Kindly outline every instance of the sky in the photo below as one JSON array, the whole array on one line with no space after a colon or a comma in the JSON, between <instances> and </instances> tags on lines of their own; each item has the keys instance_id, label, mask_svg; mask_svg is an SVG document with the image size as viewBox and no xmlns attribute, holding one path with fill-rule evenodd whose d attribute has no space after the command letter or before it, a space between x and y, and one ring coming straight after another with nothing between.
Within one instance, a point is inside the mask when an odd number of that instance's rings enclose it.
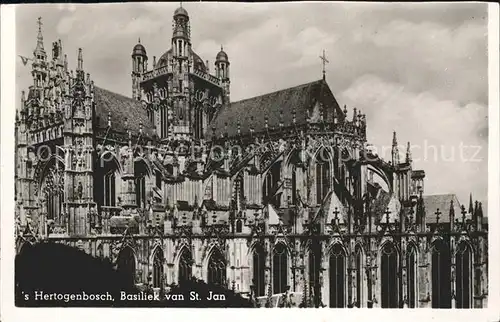
<instances>
[{"instance_id":1,"label":"sky","mask_svg":"<svg viewBox=\"0 0 500 322\"><path fill-rule=\"evenodd\" d=\"M411 143L414 169L422 169L426 171L425 194L454 193L468 207L469 194L487 205L488 105L487 4L469 3L183 3L190 16L193 50L213 68L215 57L222 44L231 62L231 100L235 101L320 79L322 75L321 55L324 49L329 62L326 66L326 79L340 106L346 105L350 114L354 107L366 114L368 140L381 157L389 161L393 131L396 131L402 159L404 159L407 143ZM19 55L31 57L36 41L38 16L42 17L45 48L50 53L52 42L61 39L72 70L76 67L78 47L83 49L84 68L99 86L131 97L131 52L139 37L147 51L151 69L153 56L159 57L170 48L173 12L179 5L175 3L127 3L123 4L75 5L21 5L16 10L16 50ZM29 66L24 67L19 59L16 66L17 73L16 84L18 93L32 83Z\"/></svg>"}]
</instances>

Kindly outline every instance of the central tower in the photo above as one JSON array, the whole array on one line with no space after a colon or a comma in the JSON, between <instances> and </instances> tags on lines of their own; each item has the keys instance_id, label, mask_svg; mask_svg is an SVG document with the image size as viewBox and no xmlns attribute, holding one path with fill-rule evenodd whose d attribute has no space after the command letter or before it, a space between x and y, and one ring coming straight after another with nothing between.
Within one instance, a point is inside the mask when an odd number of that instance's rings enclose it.
<instances>
[{"instance_id":1,"label":"central tower","mask_svg":"<svg viewBox=\"0 0 500 322\"><path fill-rule=\"evenodd\" d=\"M229 104L229 62L228 55L222 49L216 56L213 70L215 74L210 74L209 61L204 61L192 50L190 19L187 11L182 6L175 10L173 17L171 42L170 49L163 53L158 60L153 56L152 70L148 70L148 58L145 47L139 42L133 49L132 58L133 62L132 79L132 90L133 98L142 101L144 107L146 108L151 125L155 127L157 136L163 141L198 141L208 139L207 134L209 125L217 111L225 104Z\"/></svg>"},{"instance_id":2,"label":"central tower","mask_svg":"<svg viewBox=\"0 0 500 322\"><path fill-rule=\"evenodd\" d=\"M183 7L179 7L175 12L173 18L172 54L173 72L173 101L173 131L175 136L179 136L189 135L191 126L190 122L189 95L189 80L190 66L189 59L191 51L189 15Z\"/></svg>"}]
</instances>

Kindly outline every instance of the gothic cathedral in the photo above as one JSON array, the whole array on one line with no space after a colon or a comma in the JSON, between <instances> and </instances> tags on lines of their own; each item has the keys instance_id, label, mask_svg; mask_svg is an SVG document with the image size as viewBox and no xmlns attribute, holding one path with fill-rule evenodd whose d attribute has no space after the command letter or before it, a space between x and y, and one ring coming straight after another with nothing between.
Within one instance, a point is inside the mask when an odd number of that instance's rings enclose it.
<instances>
[{"instance_id":1,"label":"gothic cathedral","mask_svg":"<svg viewBox=\"0 0 500 322\"><path fill-rule=\"evenodd\" d=\"M24 245L47 241L71 245L97 257L107 258L136 284L149 284L157 291L193 277L232 289L246 297L260 298L287 292L299 292L310 306L404 308L478 308L487 306L488 282L487 219L479 202L470 200L467 208L453 194L426 195L424 189L425 171L413 169L410 145L401 161L395 132L393 139L392 161L384 161L367 148L366 117L361 111L339 106L325 79L236 102L230 100L230 59L222 47L212 67L192 50L190 20L187 10L181 7L174 12L170 48L150 65L145 47L139 42L133 49L131 57L132 98L98 87L84 68L83 52L79 50L76 71L70 71L60 40L52 43L51 56L45 51L41 26L31 61L33 84L22 93L20 109L16 110L16 246L19 253Z\"/></svg>"}]
</instances>

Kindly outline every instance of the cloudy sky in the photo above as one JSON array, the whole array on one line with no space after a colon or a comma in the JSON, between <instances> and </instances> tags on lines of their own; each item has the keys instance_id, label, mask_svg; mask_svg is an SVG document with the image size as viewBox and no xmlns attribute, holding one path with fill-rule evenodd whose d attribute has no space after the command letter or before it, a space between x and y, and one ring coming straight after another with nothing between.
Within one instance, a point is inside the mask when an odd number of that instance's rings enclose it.
<instances>
[{"instance_id":1,"label":"cloudy sky","mask_svg":"<svg viewBox=\"0 0 500 322\"><path fill-rule=\"evenodd\" d=\"M212 66L222 43L231 63L231 99L235 101L322 78L320 56L324 48L330 62L327 66L327 82L341 105L347 104L350 115L354 106L367 115L369 141L389 161L392 131L396 131L403 155L408 140L413 146L414 168L426 170L426 194L456 193L463 204L468 202L469 193L486 203L487 197L488 84L487 77L487 4L408 4L264 3L254 4L218 3L185 3L191 21L193 49ZM31 56L36 42L37 29L36 18L42 16L45 48L50 51L52 41L61 39L71 67L75 67L78 47L83 47L85 69L99 86L131 96L131 52L139 37L146 48L151 64L153 56L160 57L170 46L172 15L178 5L174 3L129 3L125 4L21 6L17 8L16 38L18 55ZM17 92L31 84L29 69L18 60L17 65Z\"/></svg>"}]
</instances>

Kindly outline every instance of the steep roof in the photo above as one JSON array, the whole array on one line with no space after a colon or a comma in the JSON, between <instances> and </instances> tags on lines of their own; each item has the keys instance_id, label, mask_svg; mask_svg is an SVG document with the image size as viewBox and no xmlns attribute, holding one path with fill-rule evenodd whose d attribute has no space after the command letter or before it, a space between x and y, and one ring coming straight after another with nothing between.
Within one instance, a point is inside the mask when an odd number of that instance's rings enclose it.
<instances>
[{"instance_id":1,"label":"steep roof","mask_svg":"<svg viewBox=\"0 0 500 322\"><path fill-rule=\"evenodd\" d=\"M289 126L293 124L293 115L292 111L295 110L296 116L296 124L301 125L307 122L308 114L322 95L322 102L330 111L337 110L339 115L343 115L339 106L330 89L324 80L319 80L255 97L231 103L229 106L223 106L207 130L207 136L212 137L212 127L215 127L217 137L226 132L226 122L228 136L235 136L239 133L237 125L239 122L242 135L250 133L252 126L256 134L265 130L265 118L268 117L268 124L269 128L278 128L281 120L285 126ZM332 117L333 112L329 112L329 116Z\"/></svg>"},{"instance_id":2,"label":"steep roof","mask_svg":"<svg viewBox=\"0 0 500 322\"><path fill-rule=\"evenodd\" d=\"M455 194L441 194L437 195L429 195L423 196L424 203L426 214L426 223L436 223L436 212L438 208L440 212L440 217L439 222L445 223L450 222L449 214L450 210L451 200L453 200L453 204L454 208L455 218L461 218L461 205L458 200Z\"/></svg>"},{"instance_id":3,"label":"steep roof","mask_svg":"<svg viewBox=\"0 0 500 322\"><path fill-rule=\"evenodd\" d=\"M147 113L140 101L106 90L96 86L94 89L95 105L95 111L99 127L104 128L108 127L108 115L110 112L112 130L120 132L125 132L129 129L135 134L139 133L140 125L142 122L143 132L146 135L150 135L154 133L154 128L147 115Z\"/></svg>"}]
</instances>

